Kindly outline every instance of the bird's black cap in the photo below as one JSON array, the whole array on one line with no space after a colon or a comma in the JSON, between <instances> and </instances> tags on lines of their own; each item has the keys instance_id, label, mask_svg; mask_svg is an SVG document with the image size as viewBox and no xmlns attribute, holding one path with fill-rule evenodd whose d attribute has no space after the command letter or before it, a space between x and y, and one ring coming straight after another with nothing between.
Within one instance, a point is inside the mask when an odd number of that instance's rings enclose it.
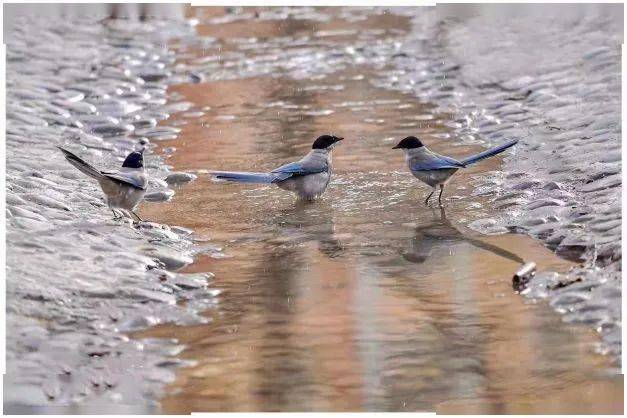
<instances>
[{"instance_id":1,"label":"bird's black cap","mask_svg":"<svg viewBox=\"0 0 627 418\"><path fill-rule=\"evenodd\" d=\"M325 149L332 145L333 144L343 139L342 137L339 137L331 135L322 135L315 140L312 146L312 149Z\"/></svg>"},{"instance_id":2,"label":"bird's black cap","mask_svg":"<svg viewBox=\"0 0 627 418\"><path fill-rule=\"evenodd\" d=\"M393 149L412 149L419 148L424 146L421 141L417 138L413 136L409 136L401 140L395 147L394 145Z\"/></svg>"},{"instance_id":3,"label":"bird's black cap","mask_svg":"<svg viewBox=\"0 0 627 418\"><path fill-rule=\"evenodd\" d=\"M123 168L142 168L143 166L143 152L138 152L136 151L129 154L124 161L122 165Z\"/></svg>"}]
</instances>

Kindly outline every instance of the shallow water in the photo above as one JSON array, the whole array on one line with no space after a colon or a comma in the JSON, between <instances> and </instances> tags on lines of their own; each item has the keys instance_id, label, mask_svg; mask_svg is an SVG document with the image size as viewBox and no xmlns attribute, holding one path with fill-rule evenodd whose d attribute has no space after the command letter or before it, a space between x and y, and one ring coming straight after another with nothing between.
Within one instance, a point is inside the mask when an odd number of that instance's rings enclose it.
<instances>
[{"instance_id":1,"label":"shallow water","mask_svg":"<svg viewBox=\"0 0 627 418\"><path fill-rule=\"evenodd\" d=\"M403 155L391 149L396 140L409 133L421 135L433 149L459 158L481 148L441 141L451 134L451 117L408 95L372 86L373 71L365 67L360 71L343 71L315 81L266 76L171 87L170 92L192 103L193 118L170 121L181 128L179 139L160 143L165 154L176 148L167 162L177 170L196 171L200 179L179 189L170 203L144 206L141 213L148 219L190 227L225 250L220 256L198 256L186 272L212 271L220 294L214 307L205 313L209 324L187 327L160 326L137 335L175 338L188 347L181 355L198 363L180 371L161 402L165 413L200 411L416 411L506 413L563 413L622 412L622 377L607 372L608 359L592 353L596 340L592 331L564 324L545 304L523 299L513 291L510 278L523 259L537 262L541 270L566 271L574 264L557 257L532 239L517 235L481 236L464 226L490 212L488 196L470 196L473 187L501 164L497 157L457 174L446 192L446 209L426 208L421 203L427 190L405 171ZM334 178L322 200L314 204L298 204L290 194L270 186L242 185L210 181L206 169L265 171L305 154L315 136L327 132L347 137L334 152ZM254 23L246 27L254 34Z\"/></svg>"}]
</instances>

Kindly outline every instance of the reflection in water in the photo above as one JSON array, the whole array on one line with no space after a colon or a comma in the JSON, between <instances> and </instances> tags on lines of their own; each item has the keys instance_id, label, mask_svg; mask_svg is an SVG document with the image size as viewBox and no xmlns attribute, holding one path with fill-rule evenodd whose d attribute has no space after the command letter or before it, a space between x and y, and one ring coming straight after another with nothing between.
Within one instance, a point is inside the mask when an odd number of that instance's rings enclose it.
<instances>
[{"instance_id":1,"label":"reflection in water","mask_svg":"<svg viewBox=\"0 0 627 418\"><path fill-rule=\"evenodd\" d=\"M335 225L333 219L333 207L326 201L320 201L314 208L310 203L297 200L292 207L285 208L279 210L271 217L270 222L276 226L276 230L281 232L279 240L283 240L290 245L296 245L311 242L316 242L320 252L330 258L338 257L343 253L344 248L340 240L335 237Z\"/></svg>"},{"instance_id":2,"label":"reflection in water","mask_svg":"<svg viewBox=\"0 0 627 418\"><path fill-rule=\"evenodd\" d=\"M415 236L411 241L408 250L403 253L403 257L408 261L415 263L422 263L435 251L439 249L444 249L448 250L450 246L460 242L467 242L477 247L491 252L495 254L522 264L524 260L516 254L494 245L469 236L465 236L456 228L451 223L446 217L445 208L441 205L439 208L439 215L436 214L436 209L430 208L434 218L432 223L422 225L415 227Z\"/></svg>"},{"instance_id":3,"label":"reflection in water","mask_svg":"<svg viewBox=\"0 0 627 418\"><path fill-rule=\"evenodd\" d=\"M478 237L464 228L460 219L486 217L485 198L472 196L473 208L468 208L467 187L479 172L499 169L498 157L466 170L452 181L447 213L430 211L421 204L421 188L410 175L393 169L403 167L402 156L390 153L390 140L416 133L437 151L457 156L470 154L478 149L444 144L451 116L438 114L409 96L373 87L369 70L360 67L360 74L343 73L316 80L260 77L173 88L199 108L210 106L202 120L187 120L180 133L184 141L163 141L163 147L178 147L169 163L181 170L228 169L252 161L260 172L304 154L315 134L332 130L348 137L334 157L334 178L322 200L314 204L301 204L272 187L223 186L201 178L179 190L171 203L142 206L144 216L166 223L187 226L225 247L226 259L199 256L187 271L214 271L214 286L221 291L218 305L206 313L210 323L191 327L158 326L147 335L176 338L187 347L182 356L198 361L195 367L180 370L162 402L164 412L221 411L418 411L490 413L622 412L622 379L600 375L607 359L590 354L594 339L581 329L566 325L543 304L528 304L511 290L511 274L525 258L536 262L540 269L566 270L571 266L530 239L520 236ZM214 26L203 27L207 35L240 36ZM325 30L346 29L346 21L325 22ZM273 37L272 24L257 22L264 37ZM373 21L371 27L402 26L399 22ZM256 23L236 26L254 36ZM289 32L275 28L289 42ZM314 32L318 28L302 27L297 30ZM225 122L220 115L236 116Z\"/></svg>"}]
</instances>

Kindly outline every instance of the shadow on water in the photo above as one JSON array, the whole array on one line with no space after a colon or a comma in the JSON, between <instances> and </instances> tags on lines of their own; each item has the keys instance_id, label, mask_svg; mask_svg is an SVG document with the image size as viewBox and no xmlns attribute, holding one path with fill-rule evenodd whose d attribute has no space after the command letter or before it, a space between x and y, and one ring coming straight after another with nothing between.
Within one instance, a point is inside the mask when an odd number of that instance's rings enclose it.
<instances>
[{"instance_id":1,"label":"shadow on water","mask_svg":"<svg viewBox=\"0 0 627 418\"><path fill-rule=\"evenodd\" d=\"M140 335L175 338L188 347L181 356L197 361L195 366L180 370L161 402L165 413L188 413L194 411L424 411L480 413L582 413L622 411L622 380L603 374L607 359L591 353L595 340L589 331L565 324L544 304L527 302L511 290L511 275L523 260L534 260L541 269L564 271L572 266L529 238L514 235L480 236L463 226L467 221L490 214L486 196L468 196L477 175L501 167L497 157L457 174L447 189L446 210L423 207L424 189L405 171L403 156L391 150L394 140L411 133L417 135L437 151L457 157L479 149L446 141L451 116L432 112L433 106L415 101L414 97L374 87L372 71L364 66L358 73L345 71L314 80L263 76L195 85L181 85L171 88L206 114L182 122L180 140L162 141L160 149L175 146L177 150L167 161L178 170L196 170L200 179L181 188L170 203L143 205L141 213L150 219L191 228L225 248L225 259L200 254L186 272L215 272L213 287L221 291L218 305L206 312L208 324L182 327L163 324ZM211 182L200 170L217 169L263 171L305 155L316 135L331 131L348 138L334 153L334 177L322 200L314 204L295 203L292 196L274 187ZM272 23L246 23L246 33L254 33L257 26L264 36L272 36ZM226 38L239 36L218 26L200 28ZM325 22L327 30L345 29L344 21ZM369 23L373 27L390 25L389 16ZM315 31L307 25L298 31Z\"/></svg>"}]
</instances>

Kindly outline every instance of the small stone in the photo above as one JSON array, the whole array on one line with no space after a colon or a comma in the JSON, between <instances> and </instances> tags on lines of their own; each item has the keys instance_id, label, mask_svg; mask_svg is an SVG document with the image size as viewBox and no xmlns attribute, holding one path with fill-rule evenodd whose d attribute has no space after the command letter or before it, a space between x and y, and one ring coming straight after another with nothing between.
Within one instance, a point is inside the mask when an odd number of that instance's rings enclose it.
<instances>
[{"instance_id":1,"label":"small stone","mask_svg":"<svg viewBox=\"0 0 627 418\"><path fill-rule=\"evenodd\" d=\"M529 181L524 181L517 183L512 186L512 189L517 190L526 190L534 188L540 185L541 183L540 181L534 180L527 180Z\"/></svg>"},{"instance_id":2,"label":"small stone","mask_svg":"<svg viewBox=\"0 0 627 418\"><path fill-rule=\"evenodd\" d=\"M557 199L542 199L529 203L526 207L527 210L531 210L547 206L564 206L565 204L564 202Z\"/></svg>"},{"instance_id":3,"label":"small stone","mask_svg":"<svg viewBox=\"0 0 627 418\"><path fill-rule=\"evenodd\" d=\"M173 251L169 251L165 249L159 249L152 252L152 256L158 259L162 263L164 264L166 268L172 270L176 270L181 268L193 262L193 258L177 252Z\"/></svg>"},{"instance_id":4,"label":"small stone","mask_svg":"<svg viewBox=\"0 0 627 418\"><path fill-rule=\"evenodd\" d=\"M173 190L167 189L169 190L164 190L152 192L145 195L144 200L150 202L161 202L168 201L172 198L175 193Z\"/></svg>"},{"instance_id":5,"label":"small stone","mask_svg":"<svg viewBox=\"0 0 627 418\"><path fill-rule=\"evenodd\" d=\"M197 179L197 177L195 174L182 172L172 172L166 177L165 181L170 185L176 185L185 183L193 181Z\"/></svg>"}]
</instances>

